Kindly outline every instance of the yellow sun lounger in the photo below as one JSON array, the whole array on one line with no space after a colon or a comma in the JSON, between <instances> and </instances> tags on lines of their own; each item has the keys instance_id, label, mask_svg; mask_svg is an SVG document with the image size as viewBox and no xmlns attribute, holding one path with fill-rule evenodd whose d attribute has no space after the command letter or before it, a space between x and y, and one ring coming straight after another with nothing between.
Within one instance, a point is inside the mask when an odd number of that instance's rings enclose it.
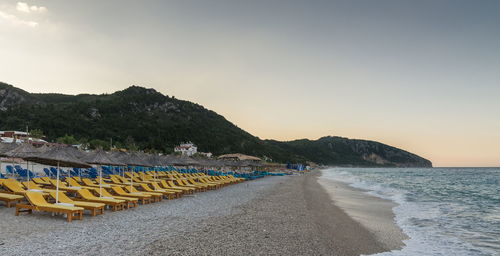
<instances>
[{"instance_id":1,"label":"yellow sun lounger","mask_svg":"<svg viewBox=\"0 0 500 256\"><path fill-rule=\"evenodd\" d=\"M51 185L50 182L46 181L41 178L32 178L33 181L38 184L43 185Z\"/></svg>"},{"instance_id":2,"label":"yellow sun lounger","mask_svg":"<svg viewBox=\"0 0 500 256\"><path fill-rule=\"evenodd\" d=\"M196 190L196 188L184 187L178 186L173 183L173 181L171 181L161 180L160 183L163 186L161 187L167 188L178 189L183 191L187 193L188 194L193 194Z\"/></svg>"},{"instance_id":3,"label":"yellow sun lounger","mask_svg":"<svg viewBox=\"0 0 500 256\"><path fill-rule=\"evenodd\" d=\"M40 187L39 185L32 181L27 182L27 181L23 182L22 181L22 185L28 190L37 190L42 191L48 193L52 191L56 191L53 189L48 189Z\"/></svg>"},{"instance_id":4,"label":"yellow sun lounger","mask_svg":"<svg viewBox=\"0 0 500 256\"><path fill-rule=\"evenodd\" d=\"M131 193L127 192L121 187L112 187L111 190L116 194L119 196L120 196L139 199L142 204L147 204L151 203L152 196L150 195L145 194L141 193Z\"/></svg>"},{"instance_id":5,"label":"yellow sun lounger","mask_svg":"<svg viewBox=\"0 0 500 256\"><path fill-rule=\"evenodd\" d=\"M97 197L92 194L89 190L85 189L81 189L77 191L77 193L81 199L85 201L99 203L103 203L111 207L112 207L112 211L123 210L126 203L126 201L124 200L115 199L111 198Z\"/></svg>"},{"instance_id":6,"label":"yellow sun lounger","mask_svg":"<svg viewBox=\"0 0 500 256\"><path fill-rule=\"evenodd\" d=\"M125 200L127 203L127 208L130 208L137 207L139 199L137 198L131 197L117 196L113 195L110 193L105 189L103 188L101 191L99 188L95 188L94 191L99 195L105 198L112 198L120 200Z\"/></svg>"},{"instance_id":7,"label":"yellow sun lounger","mask_svg":"<svg viewBox=\"0 0 500 256\"><path fill-rule=\"evenodd\" d=\"M127 186L123 188L130 193L135 195L136 194L150 195L151 196L152 202L158 202L162 200L163 193L147 192L137 190L134 186Z\"/></svg>"},{"instance_id":8,"label":"yellow sun lounger","mask_svg":"<svg viewBox=\"0 0 500 256\"><path fill-rule=\"evenodd\" d=\"M105 204L101 203L78 201L73 200L66 195L65 193L60 191L57 198L58 202L66 204L73 205L77 207L80 207L90 211L92 216L95 216L99 214L104 214L104 210ZM56 199L56 192L54 191L55 192L50 192L51 197L55 199Z\"/></svg>"},{"instance_id":9,"label":"yellow sun lounger","mask_svg":"<svg viewBox=\"0 0 500 256\"><path fill-rule=\"evenodd\" d=\"M166 191L175 193L176 197L177 198L181 197L184 193L184 191L183 190L168 188L163 188L158 182L154 182L150 184L155 190L164 190Z\"/></svg>"},{"instance_id":10,"label":"yellow sun lounger","mask_svg":"<svg viewBox=\"0 0 500 256\"><path fill-rule=\"evenodd\" d=\"M54 189L58 186L56 185L59 184L59 190L61 190L75 193L76 192L81 189L82 189L81 187L77 187L67 186L65 182L53 180L51 178L50 182Z\"/></svg>"},{"instance_id":11,"label":"yellow sun lounger","mask_svg":"<svg viewBox=\"0 0 500 256\"><path fill-rule=\"evenodd\" d=\"M146 184L139 184L140 188L145 192L150 193L158 193L162 194L169 200L173 199L176 197L176 193L175 192L171 192L164 190L155 190L150 187Z\"/></svg>"},{"instance_id":12,"label":"yellow sun lounger","mask_svg":"<svg viewBox=\"0 0 500 256\"><path fill-rule=\"evenodd\" d=\"M207 187L199 186L194 185L186 182L185 180L181 179L177 179L176 178L175 183L182 187L196 188L195 189L197 190L195 191L199 191L203 192L207 190Z\"/></svg>"},{"instance_id":13,"label":"yellow sun lounger","mask_svg":"<svg viewBox=\"0 0 500 256\"><path fill-rule=\"evenodd\" d=\"M11 192L18 195L23 195L27 192L35 192L39 193L43 195L48 195L47 193L39 190L25 190L22 186L22 184L15 180L11 180L10 179L3 181L3 182L2 186Z\"/></svg>"},{"instance_id":14,"label":"yellow sun lounger","mask_svg":"<svg viewBox=\"0 0 500 256\"><path fill-rule=\"evenodd\" d=\"M4 193L0 193L0 201L1 201L5 202L7 207L10 208L12 202L17 202L17 203L21 202L22 199L24 199L24 197L19 195L10 194Z\"/></svg>"},{"instance_id":15,"label":"yellow sun lounger","mask_svg":"<svg viewBox=\"0 0 500 256\"><path fill-rule=\"evenodd\" d=\"M79 207L74 207L48 203L44 198L42 194L34 192L26 192L25 195L26 199L28 200L30 204L16 204L16 210L15 215L18 216L22 212L28 212L30 215L34 210L36 211L49 212L67 214L67 221L70 222L74 219L79 219L80 221L83 217L83 208Z\"/></svg>"}]
</instances>

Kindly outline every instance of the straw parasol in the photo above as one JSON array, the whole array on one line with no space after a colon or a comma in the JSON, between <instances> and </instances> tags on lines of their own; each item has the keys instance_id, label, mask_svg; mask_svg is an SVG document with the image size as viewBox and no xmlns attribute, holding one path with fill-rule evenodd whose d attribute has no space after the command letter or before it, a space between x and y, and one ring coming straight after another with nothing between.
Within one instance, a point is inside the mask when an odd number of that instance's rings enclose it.
<instances>
[{"instance_id":1,"label":"straw parasol","mask_svg":"<svg viewBox=\"0 0 500 256\"><path fill-rule=\"evenodd\" d=\"M21 145L18 144L16 143L0 143L0 156L6 156L5 153Z\"/></svg>"},{"instance_id":2,"label":"straw parasol","mask_svg":"<svg viewBox=\"0 0 500 256\"><path fill-rule=\"evenodd\" d=\"M25 159L36 156L41 152L36 148L30 144L26 143L25 143L16 147L11 150L4 153L4 155L13 158L20 158ZM26 160L28 188L29 189L30 174L29 171L29 162L30 161Z\"/></svg>"},{"instance_id":3,"label":"straw parasol","mask_svg":"<svg viewBox=\"0 0 500 256\"><path fill-rule=\"evenodd\" d=\"M168 166L173 165L174 156L170 155L162 155L164 156L160 156L160 160L162 165L164 166Z\"/></svg>"},{"instance_id":4,"label":"straw parasol","mask_svg":"<svg viewBox=\"0 0 500 256\"><path fill-rule=\"evenodd\" d=\"M172 165L183 166L188 166L199 165L199 162L192 158L191 157L183 156L175 157L177 156L171 156L169 160Z\"/></svg>"},{"instance_id":5,"label":"straw parasol","mask_svg":"<svg viewBox=\"0 0 500 256\"><path fill-rule=\"evenodd\" d=\"M19 146L19 144L15 143L0 143L0 157L6 157L5 153ZM0 160L0 174L2 169L1 166L2 162Z\"/></svg>"},{"instance_id":6,"label":"straw parasol","mask_svg":"<svg viewBox=\"0 0 500 256\"><path fill-rule=\"evenodd\" d=\"M122 163L120 164L124 166L128 165L127 160L129 154L125 152L119 151L112 151L107 153L109 158L112 160L113 160L118 163ZM122 171L120 167L121 176L124 177L124 173L125 169Z\"/></svg>"},{"instance_id":7,"label":"straw parasol","mask_svg":"<svg viewBox=\"0 0 500 256\"><path fill-rule=\"evenodd\" d=\"M149 163L150 165L154 167L154 179L156 179L156 173L157 171L156 167L161 167L163 164L163 160L161 156L157 154L145 154L144 157L145 157L145 161Z\"/></svg>"},{"instance_id":8,"label":"straw parasol","mask_svg":"<svg viewBox=\"0 0 500 256\"><path fill-rule=\"evenodd\" d=\"M99 184L100 191L100 195L102 198L102 165L123 165L109 157L109 155L104 151L100 149L99 149L92 152L85 154L85 155L81 160L89 164L94 164L99 165L99 169L100 173L99 175L100 179Z\"/></svg>"},{"instance_id":9,"label":"straw parasol","mask_svg":"<svg viewBox=\"0 0 500 256\"><path fill-rule=\"evenodd\" d=\"M50 165L54 166L57 165L56 183L56 203L58 203L58 199L59 185L60 182L59 177L59 169L62 165L62 167L69 167L86 168L91 167L90 165L81 161L75 157L67 147L63 147L59 146L60 147L53 147L49 149L34 156L25 158L26 160L30 160L41 164Z\"/></svg>"}]
</instances>

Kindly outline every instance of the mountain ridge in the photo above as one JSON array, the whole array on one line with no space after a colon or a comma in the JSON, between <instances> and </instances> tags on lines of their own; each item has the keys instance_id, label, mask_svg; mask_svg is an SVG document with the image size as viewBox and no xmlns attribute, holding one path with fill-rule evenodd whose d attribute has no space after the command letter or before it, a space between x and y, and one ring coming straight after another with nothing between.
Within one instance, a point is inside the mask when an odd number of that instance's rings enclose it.
<instances>
[{"instance_id":1,"label":"mountain ridge","mask_svg":"<svg viewBox=\"0 0 500 256\"><path fill-rule=\"evenodd\" d=\"M316 140L303 139L290 141L263 140L245 131L215 112L195 103L166 96L152 88L146 88L135 85L110 94L87 94L69 95L53 93L30 93L0 81L0 129L19 130L29 125L32 129L41 129L49 140L54 141L61 136L70 135L81 141L100 141L101 145L112 139L117 146L128 147L135 145L140 149L150 149L170 153L175 145L183 141L192 141L198 145L201 151L208 151L218 154L239 152L272 159L281 162L315 162L319 164L349 166L362 166L375 167L380 166L403 167L431 167L432 163L428 160L409 152L379 142L344 138L336 136L326 136Z\"/></svg>"}]
</instances>

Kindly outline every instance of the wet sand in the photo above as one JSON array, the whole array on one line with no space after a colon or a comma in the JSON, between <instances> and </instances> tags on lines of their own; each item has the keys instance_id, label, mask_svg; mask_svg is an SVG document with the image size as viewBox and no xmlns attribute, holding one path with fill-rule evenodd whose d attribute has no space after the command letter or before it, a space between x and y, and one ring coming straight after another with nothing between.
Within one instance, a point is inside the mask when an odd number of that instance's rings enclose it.
<instances>
[{"instance_id":1,"label":"wet sand","mask_svg":"<svg viewBox=\"0 0 500 256\"><path fill-rule=\"evenodd\" d=\"M322 185L333 200L334 204L338 206L348 214L352 218L362 225L375 235L376 239L384 245L384 247L391 250L400 249L404 246L403 240L409 239L396 224L394 220L394 215L392 208L397 206L394 202L382 199L368 194L363 190L353 188L346 184L328 179L319 177L318 182Z\"/></svg>"}]
</instances>

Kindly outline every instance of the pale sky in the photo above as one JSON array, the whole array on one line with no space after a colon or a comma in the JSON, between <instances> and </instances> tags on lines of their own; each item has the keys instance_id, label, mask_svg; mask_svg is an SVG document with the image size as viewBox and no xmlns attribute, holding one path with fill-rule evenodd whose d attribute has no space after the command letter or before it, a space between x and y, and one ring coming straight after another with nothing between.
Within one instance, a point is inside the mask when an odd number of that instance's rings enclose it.
<instances>
[{"instance_id":1,"label":"pale sky","mask_svg":"<svg viewBox=\"0 0 500 256\"><path fill-rule=\"evenodd\" d=\"M60 0L20 1L0 0L0 81L7 82L30 92L87 93L111 93L134 84L155 89L165 94L196 102L223 115L238 126L263 139L290 140L304 138L315 139L328 135L374 140L405 149L430 159L437 166L500 166L500 1L419 0L365 1L224 0L132 1L95 0L75 1Z\"/></svg>"}]
</instances>

